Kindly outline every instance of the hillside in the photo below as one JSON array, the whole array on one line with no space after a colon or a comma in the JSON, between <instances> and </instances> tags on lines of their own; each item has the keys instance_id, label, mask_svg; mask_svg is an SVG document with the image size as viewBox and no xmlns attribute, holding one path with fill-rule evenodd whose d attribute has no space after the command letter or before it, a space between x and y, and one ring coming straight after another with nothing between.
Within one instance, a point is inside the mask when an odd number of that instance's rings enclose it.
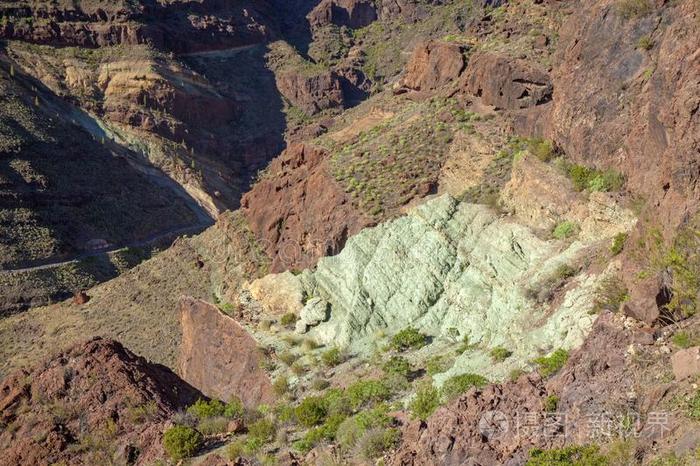
<instances>
[{"instance_id":1,"label":"hillside","mask_svg":"<svg viewBox=\"0 0 700 466\"><path fill-rule=\"evenodd\" d=\"M700 258L698 167L700 156L700 3L694 0L594 0L585 5L569 0L250 0L249 1L7 2L0 7L1 158L7 162L0 213L3 217L0 325L2 396L21 391L24 401L0 402L3 440L14 463L196 464L589 465L696 465L700 459ZM98 422L60 421L37 391L55 364L90 368L48 398L52 407L66 397L101 419L111 397L95 399L82 379L121 384L81 361L96 353L140 373L107 393L134 392L140 401L153 400L159 414L129 422L130 405L117 402L107 436Z\"/></svg>"}]
</instances>

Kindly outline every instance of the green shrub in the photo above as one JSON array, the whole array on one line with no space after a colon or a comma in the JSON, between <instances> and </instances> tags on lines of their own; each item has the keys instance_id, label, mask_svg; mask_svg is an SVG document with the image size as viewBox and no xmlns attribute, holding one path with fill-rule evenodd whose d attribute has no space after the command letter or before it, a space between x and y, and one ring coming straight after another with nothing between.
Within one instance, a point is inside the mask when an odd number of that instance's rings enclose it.
<instances>
[{"instance_id":1,"label":"green shrub","mask_svg":"<svg viewBox=\"0 0 700 466\"><path fill-rule=\"evenodd\" d=\"M391 342L391 346L398 351L404 351L410 349L418 349L428 344L428 340L427 336L421 333L416 329L412 327L407 327L393 336Z\"/></svg>"},{"instance_id":2,"label":"green shrub","mask_svg":"<svg viewBox=\"0 0 700 466\"><path fill-rule=\"evenodd\" d=\"M528 140L527 141L527 146L530 153L531 153L539 159L544 162L550 162L555 155L555 150L552 141L540 138L533 138Z\"/></svg>"},{"instance_id":3,"label":"green shrub","mask_svg":"<svg viewBox=\"0 0 700 466\"><path fill-rule=\"evenodd\" d=\"M193 456L201 446L203 441L203 437L201 433L189 427L183 426L174 426L165 432L163 438L163 445L166 452L174 461Z\"/></svg>"},{"instance_id":4,"label":"green shrub","mask_svg":"<svg viewBox=\"0 0 700 466\"><path fill-rule=\"evenodd\" d=\"M579 191L585 190L606 192L619 190L623 187L625 180L623 175L613 170L606 170L602 171L576 164L568 164L566 167L568 174L575 188Z\"/></svg>"},{"instance_id":5,"label":"green shrub","mask_svg":"<svg viewBox=\"0 0 700 466\"><path fill-rule=\"evenodd\" d=\"M546 450L534 449L530 451L530 457L525 466L607 466L608 462L604 456L600 454L598 446L571 446L559 449Z\"/></svg>"},{"instance_id":6,"label":"green shrub","mask_svg":"<svg viewBox=\"0 0 700 466\"><path fill-rule=\"evenodd\" d=\"M684 349L700 344L700 339L694 337L687 332L683 331L679 331L674 334L671 338L672 343L681 348Z\"/></svg>"},{"instance_id":7,"label":"green shrub","mask_svg":"<svg viewBox=\"0 0 700 466\"><path fill-rule=\"evenodd\" d=\"M598 313L604 310L607 310L615 312L619 310L621 304L629 298L628 291L621 279L618 277L614 276L605 279L601 282L596 291L593 312Z\"/></svg>"},{"instance_id":8,"label":"green shrub","mask_svg":"<svg viewBox=\"0 0 700 466\"><path fill-rule=\"evenodd\" d=\"M618 0L617 6L617 10L620 15L626 19L643 16L650 14L653 8L649 0Z\"/></svg>"},{"instance_id":9,"label":"green shrub","mask_svg":"<svg viewBox=\"0 0 700 466\"><path fill-rule=\"evenodd\" d=\"M502 362L509 358L512 354L511 350L501 347L494 347L490 352L491 357L494 362Z\"/></svg>"},{"instance_id":10,"label":"green shrub","mask_svg":"<svg viewBox=\"0 0 700 466\"><path fill-rule=\"evenodd\" d=\"M286 327L290 327L294 325L298 319L297 315L291 312L283 315L280 320L281 325L282 325Z\"/></svg>"},{"instance_id":11,"label":"green shrub","mask_svg":"<svg viewBox=\"0 0 700 466\"><path fill-rule=\"evenodd\" d=\"M549 356L536 358L534 361L539 367L540 374L544 377L548 377L559 371L564 365L568 359L569 355L568 351L562 349L558 349Z\"/></svg>"},{"instance_id":12,"label":"green shrub","mask_svg":"<svg viewBox=\"0 0 700 466\"><path fill-rule=\"evenodd\" d=\"M338 427L336 433L336 442L346 451L353 447L365 432L370 429L386 427L391 424L391 418L387 415L388 407L382 404L372 409L364 411L354 416L346 418Z\"/></svg>"},{"instance_id":13,"label":"green shrub","mask_svg":"<svg viewBox=\"0 0 700 466\"><path fill-rule=\"evenodd\" d=\"M468 335L464 335L463 338L462 343L458 349L456 350L456 354L463 354L464 352L474 350L478 345L470 342L470 339Z\"/></svg>"},{"instance_id":14,"label":"green shrub","mask_svg":"<svg viewBox=\"0 0 700 466\"><path fill-rule=\"evenodd\" d=\"M248 440L253 440L254 442L258 442L262 445L272 442L274 440L276 432L276 426L274 422L267 418L263 417L248 426Z\"/></svg>"},{"instance_id":15,"label":"green shrub","mask_svg":"<svg viewBox=\"0 0 700 466\"><path fill-rule=\"evenodd\" d=\"M644 35L638 40L637 47L644 50L650 50L654 45L654 41L648 35Z\"/></svg>"},{"instance_id":16,"label":"green shrub","mask_svg":"<svg viewBox=\"0 0 700 466\"><path fill-rule=\"evenodd\" d=\"M317 378L313 380L311 385L312 389L319 391L322 391L326 389L330 386L330 382L329 382L325 379L321 378Z\"/></svg>"},{"instance_id":17,"label":"green shrub","mask_svg":"<svg viewBox=\"0 0 700 466\"><path fill-rule=\"evenodd\" d=\"M321 359L325 366L330 367L334 367L342 362L341 352L339 348L335 347L322 353Z\"/></svg>"},{"instance_id":18,"label":"green shrub","mask_svg":"<svg viewBox=\"0 0 700 466\"><path fill-rule=\"evenodd\" d=\"M443 356L438 355L430 358L426 363L426 371L429 376L433 376L440 373L445 372L449 367L448 363Z\"/></svg>"},{"instance_id":19,"label":"green shrub","mask_svg":"<svg viewBox=\"0 0 700 466\"><path fill-rule=\"evenodd\" d=\"M241 399L234 395L226 406L224 412L224 416L231 418L241 418L245 412L245 409Z\"/></svg>"},{"instance_id":20,"label":"green shrub","mask_svg":"<svg viewBox=\"0 0 700 466\"><path fill-rule=\"evenodd\" d=\"M203 435L211 435L223 433L227 432L229 422L228 418L221 416L213 417L206 418L200 421L197 428Z\"/></svg>"},{"instance_id":21,"label":"green shrub","mask_svg":"<svg viewBox=\"0 0 700 466\"><path fill-rule=\"evenodd\" d=\"M304 399L295 409L295 414L296 418L300 424L306 427L312 427L321 424L324 420L327 414L327 404L323 397L312 396Z\"/></svg>"},{"instance_id":22,"label":"green shrub","mask_svg":"<svg viewBox=\"0 0 700 466\"><path fill-rule=\"evenodd\" d=\"M514 382L518 380L522 375L526 373L523 369L514 369L509 372L509 374L508 379L512 382Z\"/></svg>"},{"instance_id":23,"label":"green shrub","mask_svg":"<svg viewBox=\"0 0 700 466\"><path fill-rule=\"evenodd\" d=\"M577 233L578 229L577 223L570 221L563 221L556 225L551 235L556 239L561 240L571 237Z\"/></svg>"},{"instance_id":24,"label":"green shrub","mask_svg":"<svg viewBox=\"0 0 700 466\"><path fill-rule=\"evenodd\" d=\"M550 395L545 398L545 399L543 403L544 410L548 412L556 412L559 401L559 397L555 395Z\"/></svg>"},{"instance_id":25,"label":"green shrub","mask_svg":"<svg viewBox=\"0 0 700 466\"><path fill-rule=\"evenodd\" d=\"M411 371L411 367L409 362L404 358L400 356L392 356L383 366L383 371L388 374L397 374L402 376L407 377Z\"/></svg>"},{"instance_id":26,"label":"green shrub","mask_svg":"<svg viewBox=\"0 0 700 466\"><path fill-rule=\"evenodd\" d=\"M619 233L614 236L610 249L610 250L613 255L617 255L621 253L624 248L625 243L628 237L628 233Z\"/></svg>"},{"instance_id":27,"label":"green shrub","mask_svg":"<svg viewBox=\"0 0 700 466\"><path fill-rule=\"evenodd\" d=\"M194 404L187 408L187 413L192 414L200 420L212 417L225 415L226 406L221 401L217 400L206 401L202 399L198 399Z\"/></svg>"},{"instance_id":28,"label":"green shrub","mask_svg":"<svg viewBox=\"0 0 700 466\"><path fill-rule=\"evenodd\" d=\"M689 400L687 410L688 417L696 421L700 421L700 391L697 391L695 395Z\"/></svg>"},{"instance_id":29,"label":"green shrub","mask_svg":"<svg viewBox=\"0 0 700 466\"><path fill-rule=\"evenodd\" d=\"M347 388L346 393L351 406L353 409L357 409L368 403L378 402L387 400L391 397L391 393L388 387L382 382L378 380L361 380L354 383Z\"/></svg>"},{"instance_id":30,"label":"green shrub","mask_svg":"<svg viewBox=\"0 0 700 466\"><path fill-rule=\"evenodd\" d=\"M373 429L366 432L358 441L358 449L364 459L370 461L379 457L387 451L395 447L398 443L400 439L400 433L398 429L392 428L387 429Z\"/></svg>"},{"instance_id":31,"label":"green shrub","mask_svg":"<svg viewBox=\"0 0 700 466\"><path fill-rule=\"evenodd\" d=\"M346 416L353 412L350 401L343 390L338 388L328 390L323 396L323 401L329 416L330 415L341 414Z\"/></svg>"},{"instance_id":32,"label":"green shrub","mask_svg":"<svg viewBox=\"0 0 700 466\"><path fill-rule=\"evenodd\" d=\"M441 391L443 397L447 402L459 396L471 388L474 387L480 388L487 384L488 380L482 376L477 374L468 373L452 377L445 381Z\"/></svg>"},{"instance_id":33,"label":"green shrub","mask_svg":"<svg viewBox=\"0 0 700 466\"><path fill-rule=\"evenodd\" d=\"M439 391L431 384L427 384L426 386L422 387L417 391L415 396L408 406L414 417L425 421L435 410L440 405L440 398Z\"/></svg>"},{"instance_id":34,"label":"green shrub","mask_svg":"<svg viewBox=\"0 0 700 466\"><path fill-rule=\"evenodd\" d=\"M226 448L226 455L231 461L235 461L244 456L245 448L245 443L243 439L238 439L230 443Z\"/></svg>"},{"instance_id":35,"label":"green shrub","mask_svg":"<svg viewBox=\"0 0 700 466\"><path fill-rule=\"evenodd\" d=\"M290 351L284 351L280 353L279 353L278 357L284 364L288 366L292 366L297 359L296 355Z\"/></svg>"},{"instance_id":36,"label":"green shrub","mask_svg":"<svg viewBox=\"0 0 700 466\"><path fill-rule=\"evenodd\" d=\"M281 396L285 394L289 391L289 382L287 377L283 375L279 375L273 382L272 387L274 392L277 396Z\"/></svg>"},{"instance_id":37,"label":"green shrub","mask_svg":"<svg viewBox=\"0 0 700 466\"><path fill-rule=\"evenodd\" d=\"M334 415L329 417L321 426L310 429L304 436L302 439L294 443L294 448L302 453L306 453L322 441L334 441L339 425L347 418L342 415Z\"/></svg>"}]
</instances>

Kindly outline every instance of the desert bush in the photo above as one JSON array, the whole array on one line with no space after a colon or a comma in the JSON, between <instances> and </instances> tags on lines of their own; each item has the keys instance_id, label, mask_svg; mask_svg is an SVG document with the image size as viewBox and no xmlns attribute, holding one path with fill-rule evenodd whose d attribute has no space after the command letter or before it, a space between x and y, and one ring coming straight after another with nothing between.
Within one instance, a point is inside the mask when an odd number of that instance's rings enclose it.
<instances>
[{"instance_id":1,"label":"desert bush","mask_svg":"<svg viewBox=\"0 0 700 466\"><path fill-rule=\"evenodd\" d=\"M494 362L503 362L512 355L512 351L502 347L494 347L490 352L491 357Z\"/></svg>"},{"instance_id":2,"label":"desert bush","mask_svg":"<svg viewBox=\"0 0 700 466\"><path fill-rule=\"evenodd\" d=\"M326 389L330 386L330 383L326 380L322 378L317 378L313 380L311 385L312 389L319 391L322 391Z\"/></svg>"},{"instance_id":3,"label":"desert bush","mask_svg":"<svg viewBox=\"0 0 700 466\"><path fill-rule=\"evenodd\" d=\"M550 395L545 398L545 399L543 403L544 410L548 412L555 412L558 406L559 401L559 397L555 395Z\"/></svg>"},{"instance_id":4,"label":"desert bush","mask_svg":"<svg viewBox=\"0 0 700 466\"><path fill-rule=\"evenodd\" d=\"M322 441L334 441L339 425L347 418L342 415L333 415L328 417L324 423L318 427L313 428L308 431L307 432L302 439L294 443L294 448L302 453L306 453Z\"/></svg>"},{"instance_id":5,"label":"desert bush","mask_svg":"<svg viewBox=\"0 0 700 466\"><path fill-rule=\"evenodd\" d=\"M194 404L187 408L187 413L192 414L200 420L212 417L224 415L226 407L220 400L213 400L207 401L199 398Z\"/></svg>"},{"instance_id":6,"label":"desert bush","mask_svg":"<svg viewBox=\"0 0 700 466\"><path fill-rule=\"evenodd\" d=\"M338 427L336 433L336 440L343 450L347 451L354 447L363 434L370 429L388 427L391 423L391 419L387 414L389 408L385 405L381 404L374 408L360 413L354 416L346 418Z\"/></svg>"},{"instance_id":7,"label":"desert bush","mask_svg":"<svg viewBox=\"0 0 700 466\"><path fill-rule=\"evenodd\" d=\"M540 357L535 359L534 361L538 366L540 374L544 377L548 377L559 371L564 365L568 359L569 355L568 351L562 349L558 349L549 356Z\"/></svg>"},{"instance_id":8,"label":"desert bush","mask_svg":"<svg viewBox=\"0 0 700 466\"><path fill-rule=\"evenodd\" d=\"M410 349L418 349L428 344L427 336L423 334L413 327L407 327L393 336L391 340L391 346L398 351L404 351Z\"/></svg>"},{"instance_id":9,"label":"desert bush","mask_svg":"<svg viewBox=\"0 0 700 466\"><path fill-rule=\"evenodd\" d=\"M278 357L284 364L288 366L292 366L297 359L296 355L290 351L284 351L280 353Z\"/></svg>"},{"instance_id":10,"label":"desert bush","mask_svg":"<svg viewBox=\"0 0 700 466\"><path fill-rule=\"evenodd\" d=\"M413 416L414 417L423 420L427 419L435 410L440 405L440 395L438 390L431 384L426 384L426 385L418 389L415 396L409 404L409 408Z\"/></svg>"},{"instance_id":11,"label":"desert bush","mask_svg":"<svg viewBox=\"0 0 700 466\"><path fill-rule=\"evenodd\" d=\"M613 238L612 243L610 249L611 252L614 256L620 254L624 248L625 243L628 237L628 233L617 233Z\"/></svg>"},{"instance_id":12,"label":"desert bush","mask_svg":"<svg viewBox=\"0 0 700 466\"><path fill-rule=\"evenodd\" d=\"M252 423L248 427L248 440L258 441L263 445L271 442L274 440L277 429L275 423L269 418L264 417Z\"/></svg>"},{"instance_id":13,"label":"desert bush","mask_svg":"<svg viewBox=\"0 0 700 466\"><path fill-rule=\"evenodd\" d=\"M379 457L387 451L395 447L398 443L400 439L400 433L398 429L393 428L383 429L378 428L367 431L359 440L357 444L357 448L361 455L365 460L370 461Z\"/></svg>"},{"instance_id":14,"label":"desert bush","mask_svg":"<svg viewBox=\"0 0 700 466\"><path fill-rule=\"evenodd\" d=\"M598 446L570 446L559 449L546 450L536 449L531 450L529 456L526 466L606 466L607 462L606 458L600 454Z\"/></svg>"},{"instance_id":15,"label":"desert bush","mask_svg":"<svg viewBox=\"0 0 700 466\"><path fill-rule=\"evenodd\" d=\"M305 427L312 427L321 424L327 415L327 407L326 402L323 397L312 396L304 399L295 409L295 415L299 423Z\"/></svg>"},{"instance_id":16,"label":"desert bush","mask_svg":"<svg viewBox=\"0 0 700 466\"><path fill-rule=\"evenodd\" d=\"M167 454L174 460L178 460L193 456L201 446L203 439L202 434L190 427L177 425L169 429L164 433L163 440L163 446Z\"/></svg>"},{"instance_id":17,"label":"desert bush","mask_svg":"<svg viewBox=\"0 0 700 466\"><path fill-rule=\"evenodd\" d=\"M618 277L614 276L602 280L596 291L593 309L593 313L598 313L604 310L607 310L615 312L619 310L621 304L629 298L628 291L621 279Z\"/></svg>"},{"instance_id":18,"label":"desert bush","mask_svg":"<svg viewBox=\"0 0 700 466\"><path fill-rule=\"evenodd\" d=\"M342 362L341 352L339 348L334 347L322 353L321 359L325 366L330 367L334 367Z\"/></svg>"},{"instance_id":19,"label":"desert bush","mask_svg":"<svg viewBox=\"0 0 700 466\"><path fill-rule=\"evenodd\" d=\"M285 394L289 391L289 382L287 377L283 375L279 375L273 382L272 387L274 392L277 396L281 396Z\"/></svg>"},{"instance_id":20,"label":"desert bush","mask_svg":"<svg viewBox=\"0 0 700 466\"><path fill-rule=\"evenodd\" d=\"M554 146L552 141L541 138L533 138L527 140L527 147L530 153L539 159L544 162L548 162L552 160L556 154Z\"/></svg>"},{"instance_id":21,"label":"desert bush","mask_svg":"<svg viewBox=\"0 0 700 466\"><path fill-rule=\"evenodd\" d=\"M441 394L446 401L449 401L457 397L473 387L482 387L488 383L488 380L482 376L477 374L468 373L455 376L445 381L442 387Z\"/></svg>"},{"instance_id":22,"label":"desert bush","mask_svg":"<svg viewBox=\"0 0 700 466\"><path fill-rule=\"evenodd\" d=\"M224 412L224 416L231 418L240 418L245 414L245 409L242 400L236 396L232 396L231 400L226 405Z\"/></svg>"},{"instance_id":23,"label":"desert bush","mask_svg":"<svg viewBox=\"0 0 700 466\"><path fill-rule=\"evenodd\" d=\"M409 362L404 358L400 356L392 356L383 366L383 371L388 374L397 374L402 376L407 377L411 371L411 367Z\"/></svg>"},{"instance_id":24,"label":"desert bush","mask_svg":"<svg viewBox=\"0 0 700 466\"><path fill-rule=\"evenodd\" d=\"M235 461L244 456L245 452L245 441L242 439L237 439L229 444L226 448L226 455L231 461Z\"/></svg>"},{"instance_id":25,"label":"desert bush","mask_svg":"<svg viewBox=\"0 0 700 466\"><path fill-rule=\"evenodd\" d=\"M565 166L567 173L575 187L579 192L584 190L605 192L616 191L620 190L624 186L625 179L623 175L613 170L599 170L576 164L566 164Z\"/></svg>"},{"instance_id":26,"label":"desert bush","mask_svg":"<svg viewBox=\"0 0 700 466\"><path fill-rule=\"evenodd\" d=\"M388 400L391 396L391 393L389 389L382 381L376 380L361 380L354 383L347 388L346 393L351 406L353 409L357 409L368 403L374 403Z\"/></svg>"},{"instance_id":27,"label":"desert bush","mask_svg":"<svg viewBox=\"0 0 700 466\"><path fill-rule=\"evenodd\" d=\"M286 327L290 327L294 325L298 319L297 315L293 313L290 312L283 315L280 319L281 326L282 325Z\"/></svg>"},{"instance_id":28,"label":"desert bush","mask_svg":"<svg viewBox=\"0 0 700 466\"><path fill-rule=\"evenodd\" d=\"M672 343L681 348L684 349L700 344L700 338L694 337L689 333L685 331L679 331L674 334L671 338Z\"/></svg>"},{"instance_id":29,"label":"desert bush","mask_svg":"<svg viewBox=\"0 0 700 466\"><path fill-rule=\"evenodd\" d=\"M576 222L568 221L562 221L556 225L552 232L553 238L560 240L566 239L571 237L575 235L578 230L578 226Z\"/></svg>"},{"instance_id":30,"label":"desert bush","mask_svg":"<svg viewBox=\"0 0 700 466\"><path fill-rule=\"evenodd\" d=\"M437 374L445 371L449 368L449 364L445 357L440 355L430 357L426 363L426 372L429 376L433 376Z\"/></svg>"},{"instance_id":31,"label":"desert bush","mask_svg":"<svg viewBox=\"0 0 700 466\"><path fill-rule=\"evenodd\" d=\"M654 42L649 35L644 35L638 40L637 47L644 50L649 50L654 47Z\"/></svg>"},{"instance_id":32,"label":"desert bush","mask_svg":"<svg viewBox=\"0 0 700 466\"><path fill-rule=\"evenodd\" d=\"M200 432L204 435L212 435L226 432L229 424L229 419L220 415L215 417L209 417L204 419L199 422L197 429Z\"/></svg>"},{"instance_id":33,"label":"desert bush","mask_svg":"<svg viewBox=\"0 0 700 466\"><path fill-rule=\"evenodd\" d=\"M618 0L617 5L617 10L620 15L625 18L628 19L647 15L651 13L653 9L650 0Z\"/></svg>"}]
</instances>

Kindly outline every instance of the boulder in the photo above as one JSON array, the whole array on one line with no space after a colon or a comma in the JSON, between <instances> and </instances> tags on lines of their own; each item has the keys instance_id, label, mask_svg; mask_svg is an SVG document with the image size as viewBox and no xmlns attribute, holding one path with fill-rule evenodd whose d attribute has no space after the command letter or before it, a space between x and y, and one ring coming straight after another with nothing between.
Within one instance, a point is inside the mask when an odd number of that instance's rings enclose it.
<instances>
[{"instance_id":1,"label":"boulder","mask_svg":"<svg viewBox=\"0 0 700 466\"><path fill-rule=\"evenodd\" d=\"M297 107L309 116L326 109L344 107L344 95L341 80L335 72L327 71L312 75L307 75L303 71L289 70L279 74L276 78L277 86L281 94Z\"/></svg>"},{"instance_id":2,"label":"boulder","mask_svg":"<svg viewBox=\"0 0 700 466\"><path fill-rule=\"evenodd\" d=\"M677 352L671 358L673 372L675 377L679 381L690 377L694 377L700 375L700 346L696 346L690 348L684 349Z\"/></svg>"},{"instance_id":3,"label":"boulder","mask_svg":"<svg viewBox=\"0 0 700 466\"><path fill-rule=\"evenodd\" d=\"M480 97L483 103L501 109L514 110L536 106L551 101L553 89L551 80L547 72L536 67L527 61L512 58L503 54L486 52L477 54L471 58L463 76L463 90L475 96Z\"/></svg>"},{"instance_id":4,"label":"boulder","mask_svg":"<svg viewBox=\"0 0 700 466\"><path fill-rule=\"evenodd\" d=\"M277 315L282 315L288 313L293 313L298 315L303 307L304 291L301 283L295 275L288 271L280 274L270 274L252 282L249 288L252 297L262 304L264 310L269 313Z\"/></svg>"},{"instance_id":5,"label":"boulder","mask_svg":"<svg viewBox=\"0 0 700 466\"><path fill-rule=\"evenodd\" d=\"M251 337L244 328L233 319L220 312L216 307L203 301L187 297L182 297L179 307L182 338L178 363L178 371L182 378L208 396L226 401L235 396L239 397L246 406L256 406L261 403L268 403L274 400L272 388L268 375L259 367L261 357L256 340Z\"/></svg>"},{"instance_id":6,"label":"boulder","mask_svg":"<svg viewBox=\"0 0 700 466\"><path fill-rule=\"evenodd\" d=\"M329 305L327 301L317 297L309 300L301 311L299 320L297 321L295 331L298 333L306 333L309 327L312 327L324 321L328 318L328 309Z\"/></svg>"},{"instance_id":7,"label":"boulder","mask_svg":"<svg viewBox=\"0 0 700 466\"><path fill-rule=\"evenodd\" d=\"M446 84L458 78L465 67L464 47L457 44L438 41L431 41L426 43L419 44L415 49L406 69L406 73L399 83L399 89L424 90L431 90Z\"/></svg>"}]
</instances>

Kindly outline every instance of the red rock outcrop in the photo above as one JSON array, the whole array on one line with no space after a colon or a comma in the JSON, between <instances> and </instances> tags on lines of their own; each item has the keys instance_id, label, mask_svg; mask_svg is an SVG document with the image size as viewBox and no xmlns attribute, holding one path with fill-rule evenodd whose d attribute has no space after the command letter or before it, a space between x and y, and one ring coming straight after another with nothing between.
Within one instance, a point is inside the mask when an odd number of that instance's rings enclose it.
<instances>
[{"instance_id":1,"label":"red rock outcrop","mask_svg":"<svg viewBox=\"0 0 700 466\"><path fill-rule=\"evenodd\" d=\"M697 208L700 197L700 85L697 78L700 73L700 53L697 29L700 11L696 2L689 0L674 2L650 2L651 7L648 13L629 16L621 14L613 0L597 0L584 10L575 8L561 29L555 67L552 73L554 85L553 104L545 133L564 149L567 155L582 163L614 167L627 175L629 188L645 197L659 223L670 233ZM647 39L643 47L639 45L641 37Z\"/></svg>"},{"instance_id":2,"label":"red rock outcrop","mask_svg":"<svg viewBox=\"0 0 700 466\"><path fill-rule=\"evenodd\" d=\"M464 69L466 60L464 54L465 48L457 44L438 41L432 41L420 44L416 47L406 68L406 72L399 84L400 87L415 90L431 90L444 85L458 78Z\"/></svg>"},{"instance_id":3,"label":"red rock outcrop","mask_svg":"<svg viewBox=\"0 0 700 466\"><path fill-rule=\"evenodd\" d=\"M276 272L293 269L300 269L313 265L318 258L339 252L349 237L371 223L370 219L355 209L350 199L340 187L330 173L325 158L327 154L323 150L309 145L297 144L290 147L270 164L267 174L242 199L242 209L252 230L272 260L271 271Z\"/></svg>"},{"instance_id":4,"label":"red rock outcrop","mask_svg":"<svg viewBox=\"0 0 700 466\"><path fill-rule=\"evenodd\" d=\"M309 76L300 71L293 70L281 73L276 76L277 86L281 94L295 106L301 109L308 115L312 115L326 109L333 108L344 108L344 102L343 87L338 75L332 70Z\"/></svg>"},{"instance_id":5,"label":"red rock outcrop","mask_svg":"<svg viewBox=\"0 0 700 466\"><path fill-rule=\"evenodd\" d=\"M481 98L483 103L493 106L499 109L513 110L531 107L545 103L551 100L553 88L549 75L543 70L537 68L527 61L508 57L504 55L492 53L480 53L471 57L463 78L463 88L471 94Z\"/></svg>"},{"instance_id":6,"label":"red rock outcrop","mask_svg":"<svg viewBox=\"0 0 700 466\"><path fill-rule=\"evenodd\" d=\"M22 370L10 376L0 384L0 423L4 427L0 432L0 465L65 464L82 465L109 464L115 461L120 464L149 464L164 454L161 444L161 434L169 418L179 409L195 401L200 394L163 366L154 365L135 355L115 341L96 338L87 342L78 344L30 370Z\"/></svg>"},{"instance_id":7,"label":"red rock outcrop","mask_svg":"<svg viewBox=\"0 0 700 466\"><path fill-rule=\"evenodd\" d=\"M329 25L344 26L355 29L364 27L370 24L377 19L377 11L374 2L370 0L322 0L307 16L309 23L312 28L317 28Z\"/></svg>"},{"instance_id":8,"label":"red rock outcrop","mask_svg":"<svg viewBox=\"0 0 700 466\"><path fill-rule=\"evenodd\" d=\"M177 52L192 52L202 50L218 49L255 43L276 34L270 27L270 7L264 0L237 2L235 6L228 2L157 2L132 2L128 1L96 2L51 3L15 2L8 6L0 6L0 15L5 19L0 26L0 38L62 46L98 47L120 45L150 44L158 48L166 47Z\"/></svg>"},{"instance_id":9,"label":"red rock outcrop","mask_svg":"<svg viewBox=\"0 0 700 466\"><path fill-rule=\"evenodd\" d=\"M257 343L240 324L218 310L215 306L200 300L185 297L180 300L180 319L182 330L181 350L178 362L178 372L183 379L200 390L207 396L227 401L234 396L238 397L248 406L253 406L274 401L271 384L268 376L260 366L261 355Z\"/></svg>"}]
</instances>

